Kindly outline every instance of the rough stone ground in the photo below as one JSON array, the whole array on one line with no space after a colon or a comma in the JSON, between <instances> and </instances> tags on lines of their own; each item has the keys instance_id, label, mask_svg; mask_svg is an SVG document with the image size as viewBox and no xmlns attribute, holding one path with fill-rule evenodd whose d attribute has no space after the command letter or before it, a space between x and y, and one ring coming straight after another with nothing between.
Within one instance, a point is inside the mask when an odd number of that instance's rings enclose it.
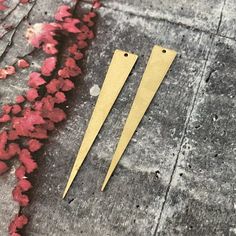
<instances>
[{"instance_id":1,"label":"rough stone ground","mask_svg":"<svg viewBox=\"0 0 236 236\"><path fill-rule=\"evenodd\" d=\"M86 72L69 103L68 120L59 126L53 134L39 159L39 169L34 175L34 188L31 192L31 205L23 210L32 219L22 235L75 236L139 236L176 235L197 236L236 235L236 161L235 157L236 153L236 97L236 0L195 0L191 1L155 0L111 0L105 2L98 20L97 37L88 51ZM62 201L61 196L97 97L91 95L97 95L97 85L101 87L112 53L117 48L140 54L138 62L105 124L86 161L78 175L66 199ZM177 51L178 55L122 159L104 194L99 191L132 101L152 48L156 43ZM52 19L53 12L62 1L50 1L42 0L31 4L17 7L6 17L1 15L0 33L4 34L2 23L15 22L16 28L1 39L0 50L1 65L12 63L16 57L29 53L31 49L26 46L23 36L28 22L34 23ZM6 230L9 220L18 210L17 204L8 202L14 179L11 171L0 179L1 188L0 199L0 235L7 235ZM16 94L25 91L28 71L0 83L0 103L11 102ZM40 54L35 53L32 67L37 68L41 60Z\"/></svg>"}]
</instances>

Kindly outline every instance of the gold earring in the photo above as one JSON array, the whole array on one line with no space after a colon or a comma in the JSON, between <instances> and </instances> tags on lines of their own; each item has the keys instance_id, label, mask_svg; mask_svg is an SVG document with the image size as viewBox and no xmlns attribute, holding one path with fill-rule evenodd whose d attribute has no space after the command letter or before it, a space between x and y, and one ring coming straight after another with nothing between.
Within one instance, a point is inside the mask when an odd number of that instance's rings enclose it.
<instances>
[{"instance_id":1,"label":"gold earring","mask_svg":"<svg viewBox=\"0 0 236 236\"><path fill-rule=\"evenodd\" d=\"M140 84L135 97L129 114L125 124L119 141L112 159L111 163L104 181L102 187L101 191L103 191L110 178L127 146L146 111L158 89L162 81L169 69L176 55L175 51L163 48L159 46L154 46L146 68L144 73Z\"/></svg>"},{"instance_id":2,"label":"gold earring","mask_svg":"<svg viewBox=\"0 0 236 236\"><path fill-rule=\"evenodd\" d=\"M65 197L70 187L89 151L104 122L108 115L123 86L129 75L138 57L139 56L127 52L119 50L115 50L112 60L109 67L95 107L86 131L80 148L73 167L67 184L63 195L63 199Z\"/></svg>"}]
</instances>

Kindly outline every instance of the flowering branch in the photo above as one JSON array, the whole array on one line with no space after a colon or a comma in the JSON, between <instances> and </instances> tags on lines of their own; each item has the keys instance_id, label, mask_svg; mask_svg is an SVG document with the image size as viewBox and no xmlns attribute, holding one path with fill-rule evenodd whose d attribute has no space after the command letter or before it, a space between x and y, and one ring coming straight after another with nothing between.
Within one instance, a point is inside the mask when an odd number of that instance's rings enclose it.
<instances>
[{"instance_id":1,"label":"flowering branch","mask_svg":"<svg viewBox=\"0 0 236 236\"><path fill-rule=\"evenodd\" d=\"M26 192L33 187L26 176L37 169L37 164L33 158L35 152L41 149L50 132L55 128L56 123L65 120L66 115L60 105L67 100L67 92L71 90L75 87L74 82L82 72L79 65L84 56L84 51L88 47L90 40L94 38L93 28L96 15L95 10L101 6L99 0L94 0L92 4L91 10L84 14L78 17L78 2L73 10L65 5L59 7L55 15L55 22L49 23L38 23L32 26L27 30L26 35L28 42L36 48L42 49L48 57L43 62L40 71L34 71L30 73L28 83L29 88L25 93L16 97L15 104L7 104L2 107L2 114L0 117L0 123L6 127L0 133L0 174L5 173L8 169L8 160L17 157L21 165L16 170L15 174L18 181L12 193L14 200L18 202L20 206L24 207L29 204L29 199ZM18 230L23 228L28 222L27 216L19 215L14 218L9 227L9 234L12 236L20 236ZM0 70L0 75L4 79L10 74L15 73L15 67L11 66ZM30 64L22 58L17 64L19 68L26 68ZM0 0L0 5L4 4L4 0Z\"/></svg>"}]
</instances>

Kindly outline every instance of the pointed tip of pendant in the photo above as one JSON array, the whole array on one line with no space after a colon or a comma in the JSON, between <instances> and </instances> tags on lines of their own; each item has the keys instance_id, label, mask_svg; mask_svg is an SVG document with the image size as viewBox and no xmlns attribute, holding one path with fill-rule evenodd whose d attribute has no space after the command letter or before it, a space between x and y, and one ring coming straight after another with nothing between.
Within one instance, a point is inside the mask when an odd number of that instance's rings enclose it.
<instances>
[{"instance_id":1,"label":"pointed tip of pendant","mask_svg":"<svg viewBox=\"0 0 236 236\"><path fill-rule=\"evenodd\" d=\"M105 188L104 184L101 189L101 192L103 192Z\"/></svg>"},{"instance_id":2,"label":"pointed tip of pendant","mask_svg":"<svg viewBox=\"0 0 236 236\"><path fill-rule=\"evenodd\" d=\"M103 183L101 190L101 192L103 192L109 180L110 176L106 176L106 177Z\"/></svg>"},{"instance_id":3,"label":"pointed tip of pendant","mask_svg":"<svg viewBox=\"0 0 236 236\"><path fill-rule=\"evenodd\" d=\"M67 194L69 189L67 185L66 187L63 194L62 199L64 199L65 198Z\"/></svg>"},{"instance_id":4,"label":"pointed tip of pendant","mask_svg":"<svg viewBox=\"0 0 236 236\"><path fill-rule=\"evenodd\" d=\"M63 194L62 199L64 199L67 193L66 190Z\"/></svg>"},{"instance_id":5,"label":"pointed tip of pendant","mask_svg":"<svg viewBox=\"0 0 236 236\"><path fill-rule=\"evenodd\" d=\"M63 194L62 199L64 199L68 192L77 174L78 170L79 169L75 166L73 166L73 168L69 177L69 179L66 186Z\"/></svg>"}]
</instances>

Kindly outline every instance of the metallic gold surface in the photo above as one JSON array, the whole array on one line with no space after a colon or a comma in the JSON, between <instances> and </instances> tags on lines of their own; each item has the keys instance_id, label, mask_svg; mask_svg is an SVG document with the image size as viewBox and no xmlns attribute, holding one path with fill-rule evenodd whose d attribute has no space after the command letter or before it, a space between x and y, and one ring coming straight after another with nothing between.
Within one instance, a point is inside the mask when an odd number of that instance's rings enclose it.
<instances>
[{"instance_id":1,"label":"metallic gold surface","mask_svg":"<svg viewBox=\"0 0 236 236\"><path fill-rule=\"evenodd\" d=\"M140 84L129 114L119 141L111 162L110 166L104 181L101 191L103 191L119 161L134 133L146 111L151 102L161 83L169 69L176 55L175 51L163 48L159 46L154 46L145 71Z\"/></svg>"},{"instance_id":2,"label":"metallic gold surface","mask_svg":"<svg viewBox=\"0 0 236 236\"><path fill-rule=\"evenodd\" d=\"M137 55L126 52L119 50L115 50L114 54L108 70L95 107L91 118L86 131L80 148L76 159L69 178L68 182L63 195L63 199L65 197L73 181L76 176L78 171L87 155L96 137L100 130L112 107L121 90L131 71L138 57Z\"/></svg>"}]
</instances>

